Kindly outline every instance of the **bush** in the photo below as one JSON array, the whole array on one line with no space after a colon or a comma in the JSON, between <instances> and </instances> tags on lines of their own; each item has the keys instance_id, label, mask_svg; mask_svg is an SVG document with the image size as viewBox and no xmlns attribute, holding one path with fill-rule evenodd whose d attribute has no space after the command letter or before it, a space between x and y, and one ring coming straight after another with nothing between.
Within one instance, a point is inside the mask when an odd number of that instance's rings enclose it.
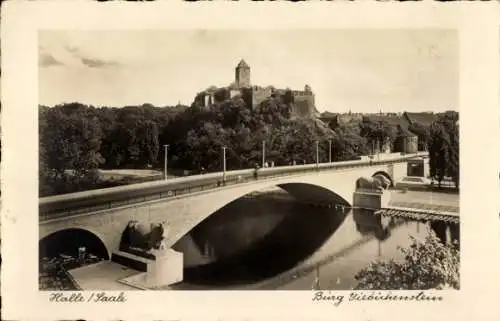
<instances>
[{"instance_id":1,"label":"bush","mask_svg":"<svg viewBox=\"0 0 500 321\"><path fill-rule=\"evenodd\" d=\"M412 237L412 243L409 248L398 248L404 254L404 261L398 262L393 260L385 261L377 261L373 262L367 267L358 272L355 277L358 283L355 290L411 290L444 289L448 288L459 289L459 251L455 245L446 245L441 242L433 231L429 229L429 235L422 241L418 240Z\"/></svg>"}]
</instances>

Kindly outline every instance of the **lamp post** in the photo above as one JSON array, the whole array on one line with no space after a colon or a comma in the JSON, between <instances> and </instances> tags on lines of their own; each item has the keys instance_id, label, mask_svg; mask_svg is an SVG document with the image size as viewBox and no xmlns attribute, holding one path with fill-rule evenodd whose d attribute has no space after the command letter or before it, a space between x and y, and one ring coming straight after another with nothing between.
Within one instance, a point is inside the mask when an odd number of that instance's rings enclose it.
<instances>
[{"instance_id":1,"label":"lamp post","mask_svg":"<svg viewBox=\"0 0 500 321\"><path fill-rule=\"evenodd\" d=\"M316 164L319 169L319 141L316 141Z\"/></svg>"},{"instance_id":2,"label":"lamp post","mask_svg":"<svg viewBox=\"0 0 500 321\"><path fill-rule=\"evenodd\" d=\"M169 145L167 144L168 145L164 145L165 151L164 169L164 179L167 180L167 175L168 159L168 149Z\"/></svg>"},{"instance_id":3,"label":"lamp post","mask_svg":"<svg viewBox=\"0 0 500 321\"><path fill-rule=\"evenodd\" d=\"M262 166L260 167L264 168L265 164L265 141L262 141Z\"/></svg>"},{"instance_id":4,"label":"lamp post","mask_svg":"<svg viewBox=\"0 0 500 321\"><path fill-rule=\"evenodd\" d=\"M226 173L226 147L222 147L223 153L223 183L225 183Z\"/></svg>"},{"instance_id":5,"label":"lamp post","mask_svg":"<svg viewBox=\"0 0 500 321\"><path fill-rule=\"evenodd\" d=\"M333 162L332 161L332 142L333 141L329 140L329 163Z\"/></svg>"},{"instance_id":6,"label":"lamp post","mask_svg":"<svg viewBox=\"0 0 500 321\"><path fill-rule=\"evenodd\" d=\"M320 290L320 274L319 267L316 268L316 273L314 281L313 280L312 290Z\"/></svg>"}]
</instances>

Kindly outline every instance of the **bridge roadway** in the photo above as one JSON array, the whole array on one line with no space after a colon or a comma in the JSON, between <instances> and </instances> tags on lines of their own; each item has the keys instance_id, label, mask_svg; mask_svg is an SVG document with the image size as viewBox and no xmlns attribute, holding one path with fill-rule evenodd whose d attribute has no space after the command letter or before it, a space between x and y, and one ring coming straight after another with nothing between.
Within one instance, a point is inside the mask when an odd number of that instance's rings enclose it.
<instances>
[{"instance_id":1,"label":"bridge roadway","mask_svg":"<svg viewBox=\"0 0 500 321\"><path fill-rule=\"evenodd\" d=\"M99 238L110 254L118 248L120 237L129 220L136 220L144 223L166 221L169 226L168 244L172 245L207 217L229 203L249 193L274 186L282 188L300 201L321 204L351 204L356 180L362 176L372 176L379 172L395 181L407 174L407 159L428 155L420 153L373 161L355 161L279 167L259 169L255 178L255 169L226 172L223 180L223 173L208 174L99 190L41 198L39 206L40 212L39 236L40 240L56 232L68 229L82 229L92 233Z\"/></svg>"}]
</instances>

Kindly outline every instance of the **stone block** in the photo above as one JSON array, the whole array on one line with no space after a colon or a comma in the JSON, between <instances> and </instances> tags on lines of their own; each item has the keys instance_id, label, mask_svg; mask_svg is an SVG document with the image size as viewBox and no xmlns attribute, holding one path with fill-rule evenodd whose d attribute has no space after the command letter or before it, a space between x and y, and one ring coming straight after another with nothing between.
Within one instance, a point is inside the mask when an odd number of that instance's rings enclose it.
<instances>
[{"instance_id":1,"label":"stone block","mask_svg":"<svg viewBox=\"0 0 500 321\"><path fill-rule=\"evenodd\" d=\"M168 250L155 252L156 260L148 264L148 269L146 277L146 283L151 286L164 286L174 284L183 281L183 253L175 251L171 249L166 249Z\"/></svg>"},{"instance_id":2,"label":"stone block","mask_svg":"<svg viewBox=\"0 0 500 321\"><path fill-rule=\"evenodd\" d=\"M119 281L141 289L153 289L167 286L183 281L183 272L184 266L183 262L184 258L182 253L170 249L153 251L154 259L147 258L127 252L120 251L116 251L113 253L114 261L145 273L139 274Z\"/></svg>"},{"instance_id":3,"label":"stone block","mask_svg":"<svg viewBox=\"0 0 500 321\"><path fill-rule=\"evenodd\" d=\"M381 192L376 190L370 191L362 189L364 190L356 190L353 195L353 207L356 208L372 209L375 210L387 207L390 200L390 192L386 191Z\"/></svg>"}]
</instances>

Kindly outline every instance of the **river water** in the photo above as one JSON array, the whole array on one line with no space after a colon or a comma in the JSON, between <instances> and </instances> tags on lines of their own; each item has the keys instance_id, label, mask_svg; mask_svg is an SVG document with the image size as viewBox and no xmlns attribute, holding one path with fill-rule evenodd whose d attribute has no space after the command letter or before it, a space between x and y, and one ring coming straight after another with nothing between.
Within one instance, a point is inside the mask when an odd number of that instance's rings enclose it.
<instances>
[{"instance_id":1,"label":"river water","mask_svg":"<svg viewBox=\"0 0 500 321\"><path fill-rule=\"evenodd\" d=\"M184 281L173 288L180 289L262 289L309 290L313 287L334 290L350 290L356 285L355 274L375 259L402 259L398 246L407 247L411 241L410 236L423 239L429 232L425 223L393 218L382 218L375 216L370 212L338 208L320 208L298 203L285 192L274 191L250 196L234 201L205 220L174 245L174 249L183 252L185 262Z\"/></svg>"}]
</instances>

